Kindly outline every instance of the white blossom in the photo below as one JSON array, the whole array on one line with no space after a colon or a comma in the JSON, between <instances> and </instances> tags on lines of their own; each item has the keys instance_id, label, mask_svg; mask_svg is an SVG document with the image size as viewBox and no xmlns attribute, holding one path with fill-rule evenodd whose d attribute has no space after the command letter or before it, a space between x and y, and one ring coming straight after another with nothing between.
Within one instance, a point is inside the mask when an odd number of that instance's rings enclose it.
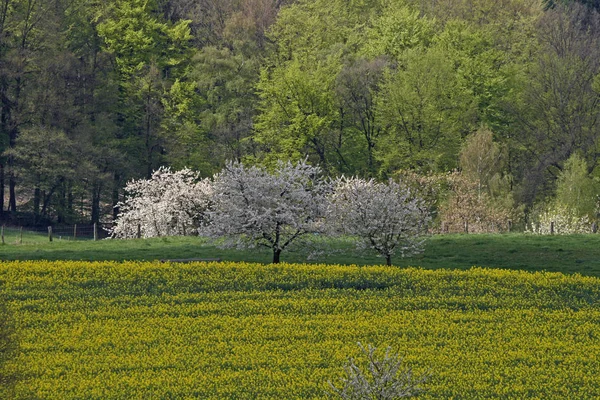
<instances>
[{"instance_id":1,"label":"white blossom","mask_svg":"<svg viewBox=\"0 0 600 400\"><path fill-rule=\"evenodd\" d=\"M581 216L577 215L575 210L569 208L563 205L555 205L538 214L537 221L530 224L526 229L526 233L531 233L543 235L556 234L566 234L587 233L591 232L591 223L587 215ZM553 231L551 226L553 223Z\"/></svg>"},{"instance_id":2,"label":"white blossom","mask_svg":"<svg viewBox=\"0 0 600 400\"><path fill-rule=\"evenodd\" d=\"M225 238L224 247L246 247L264 246L273 250L273 263L279 262L281 252L304 235L321 231L323 227L323 220L326 210L326 195L329 186L320 176L320 169L309 165L303 161L295 164L279 162L273 172L257 166L247 167L240 163L234 162L230 163L214 177L214 209L208 213L210 222L203 231L207 235L218 238Z\"/></svg>"},{"instance_id":3,"label":"white blossom","mask_svg":"<svg viewBox=\"0 0 600 400\"><path fill-rule=\"evenodd\" d=\"M410 190L406 187L390 180L387 184L369 180L342 177L336 180L334 193L331 197L330 217L342 233L358 237L360 246L373 249L386 259L387 264L391 265L392 256L398 254L403 257L422 252L427 225L430 219L428 212L423 200L411 194Z\"/></svg>"},{"instance_id":4,"label":"white blossom","mask_svg":"<svg viewBox=\"0 0 600 400\"><path fill-rule=\"evenodd\" d=\"M111 232L113 237L122 238L148 237L183 235L197 234L198 227L203 223L205 214L211 203L212 189L212 184L209 179L200 179L198 174L187 168L173 173L169 168L161 168L154 172L150 179L131 180L125 187L126 199L118 204L120 213Z\"/></svg>"},{"instance_id":5,"label":"white blossom","mask_svg":"<svg viewBox=\"0 0 600 400\"><path fill-rule=\"evenodd\" d=\"M390 400L402 398L408 398L417 396L425 390L421 386L429 379L428 375L417 376L413 374L412 369L404 366L403 360L396 354L392 354L389 346L381 360L375 357L376 348L370 345L365 349L359 341L358 345L367 358L368 364L366 369L357 365L354 359L350 358L344 369L346 376L340 379L342 386L338 388L330 380L328 383L333 397L350 400L355 399L373 399Z\"/></svg>"}]
</instances>

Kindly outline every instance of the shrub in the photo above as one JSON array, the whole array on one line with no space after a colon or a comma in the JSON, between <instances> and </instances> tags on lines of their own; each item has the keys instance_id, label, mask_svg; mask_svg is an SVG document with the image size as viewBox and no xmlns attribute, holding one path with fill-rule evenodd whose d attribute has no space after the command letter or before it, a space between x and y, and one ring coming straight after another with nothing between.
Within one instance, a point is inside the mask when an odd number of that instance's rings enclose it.
<instances>
[{"instance_id":1,"label":"shrub","mask_svg":"<svg viewBox=\"0 0 600 400\"><path fill-rule=\"evenodd\" d=\"M559 174L557 181L555 204L563 206L567 209L572 210L574 215L581 217L586 216L593 219L596 215L598 195L600 194L600 188L597 182L589 175L587 162L579 155L575 153L565 162L563 170Z\"/></svg>"},{"instance_id":2,"label":"shrub","mask_svg":"<svg viewBox=\"0 0 600 400\"><path fill-rule=\"evenodd\" d=\"M537 234L551 234L551 224L554 223L554 234L564 234L587 233L591 233L591 224L587 215L579 216L575 210L563 205L554 205L537 215L525 232Z\"/></svg>"},{"instance_id":3,"label":"shrub","mask_svg":"<svg viewBox=\"0 0 600 400\"><path fill-rule=\"evenodd\" d=\"M331 395L344 399L358 399L362 400L373 399L383 400L413 397L424 391L421 386L428 378L427 374L416 378L411 369L403 367L403 361L398 355L390 353L390 348L388 347L382 360L375 358L376 348L370 345L365 349L359 341L358 345L367 358L368 364L366 372L358 366L351 357L344 369L347 377L341 378L342 387L338 388L330 382Z\"/></svg>"}]
</instances>

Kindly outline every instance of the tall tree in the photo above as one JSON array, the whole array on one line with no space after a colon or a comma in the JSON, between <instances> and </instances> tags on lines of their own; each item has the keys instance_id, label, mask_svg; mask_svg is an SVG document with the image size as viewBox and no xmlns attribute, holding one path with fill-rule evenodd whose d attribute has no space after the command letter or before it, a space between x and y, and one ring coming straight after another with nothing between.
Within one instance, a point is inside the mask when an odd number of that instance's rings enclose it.
<instances>
[{"instance_id":1,"label":"tall tree","mask_svg":"<svg viewBox=\"0 0 600 400\"><path fill-rule=\"evenodd\" d=\"M35 79L36 62L40 60L45 41L53 35L48 35L46 28L54 23L54 1L32 0L2 1L0 8L1 36L0 54L2 61L0 72L0 100L2 104L1 108L0 127L3 139L1 143L8 149L14 148L20 129L30 121L31 115L29 108L28 98L35 87ZM8 177L9 201L8 210L15 214L17 208L16 195L16 188L17 184L14 171L14 159L9 155L1 163L0 174L2 174L0 192L4 194L7 173Z\"/></svg>"},{"instance_id":2,"label":"tall tree","mask_svg":"<svg viewBox=\"0 0 600 400\"><path fill-rule=\"evenodd\" d=\"M452 65L447 62L448 56L442 49L436 48L430 50L416 49L407 52L403 62L406 67L387 73L377 100L377 106L381 121L385 121L384 131L376 154L381 161L383 173L390 173L400 169L415 169L422 172L433 171L445 171L456 167L457 157L463 136L470 132L472 124L472 108L473 100L470 92L460 85Z\"/></svg>"},{"instance_id":3,"label":"tall tree","mask_svg":"<svg viewBox=\"0 0 600 400\"><path fill-rule=\"evenodd\" d=\"M533 203L541 189L543 194L549 194L552 184L563 164L574 152L580 151L588 163L590 172L597 166L600 159L598 148L600 137L600 85L597 77L600 72L600 15L578 4L567 7L557 7L548 11L540 21L538 30L539 50L536 60L530 67L523 83L522 90L508 107L517 120L516 129L512 137L519 152L523 182L520 199L529 204Z\"/></svg>"},{"instance_id":4,"label":"tall tree","mask_svg":"<svg viewBox=\"0 0 600 400\"><path fill-rule=\"evenodd\" d=\"M257 118L255 140L265 146L267 163L279 159L298 160L308 153L327 170L331 160L331 151L330 142L337 114L333 94L336 76L340 68L339 60L332 59L311 64L295 59L276 69L270 74L265 71L258 87L261 100L261 113Z\"/></svg>"},{"instance_id":5,"label":"tall tree","mask_svg":"<svg viewBox=\"0 0 600 400\"><path fill-rule=\"evenodd\" d=\"M340 123L338 134L339 141L336 148L340 154L344 173L354 173L359 172L363 175L375 175L377 171L377 163L374 156L374 151L382 129L382 125L377 117L375 99L380 87L386 67L390 64L387 59L380 57L373 60L367 60L362 58L346 63L336 78L335 96L339 105ZM351 141L348 154L341 153L344 140ZM356 136L360 137L361 141Z\"/></svg>"},{"instance_id":6,"label":"tall tree","mask_svg":"<svg viewBox=\"0 0 600 400\"><path fill-rule=\"evenodd\" d=\"M104 41L107 50L114 55L119 79L120 104L122 108L123 132L133 147L129 151L137 151L140 156L139 162L145 170L147 178L158 165L157 159L163 150L161 139L161 121L163 100L169 91L167 89L175 79L184 75L186 62L189 58L189 45L191 37L189 25L190 21L184 20L172 23L162 20L156 2L138 0L132 1L116 0L103 11L98 29L99 35Z\"/></svg>"}]
</instances>

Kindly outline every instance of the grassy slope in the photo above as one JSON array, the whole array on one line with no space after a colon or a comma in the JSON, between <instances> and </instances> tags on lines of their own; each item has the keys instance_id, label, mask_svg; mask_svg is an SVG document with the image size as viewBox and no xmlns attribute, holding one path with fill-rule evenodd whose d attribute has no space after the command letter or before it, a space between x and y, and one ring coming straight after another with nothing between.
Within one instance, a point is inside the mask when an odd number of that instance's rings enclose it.
<instances>
[{"instance_id":1,"label":"grassy slope","mask_svg":"<svg viewBox=\"0 0 600 400\"><path fill-rule=\"evenodd\" d=\"M511 234L507 235L454 235L434 236L428 241L424 254L412 258L392 260L399 266L419 266L430 269L446 268L457 269L467 269L474 266L538 271L542 270L600 276L600 235L542 236ZM245 251L220 249L207 244L200 238L186 237L120 241L106 240L96 242L82 241L26 242L22 245L8 244L0 247L0 260L48 259L53 260L148 260L182 258L219 258L227 261L270 262L270 253L264 250ZM340 251L332 254L320 256L310 262L341 264L373 265L382 263L382 259L366 252L357 252L343 243L333 243ZM307 262L305 252L283 252L282 259L289 262Z\"/></svg>"}]
</instances>

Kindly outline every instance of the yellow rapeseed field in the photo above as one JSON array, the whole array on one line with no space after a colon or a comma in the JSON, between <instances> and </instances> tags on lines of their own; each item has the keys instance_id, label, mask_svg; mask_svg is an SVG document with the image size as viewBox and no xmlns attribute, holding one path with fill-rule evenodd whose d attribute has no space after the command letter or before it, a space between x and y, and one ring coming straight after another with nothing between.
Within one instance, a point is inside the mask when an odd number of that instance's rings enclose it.
<instances>
[{"instance_id":1,"label":"yellow rapeseed field","mask_svg":"<svg viewBox=\"0 0 600 400\"><path fill-rule=\"evenodd\" d=\"M136 262L67 262L0 262L0 283L18 322L22 350L14 365L23 378L16 388L20 398L59 399L267 399L326 398L327 380L337 380L348 356L360 356L356 342L372 344L382 349L390 345L418 373L428 371L431 375L421 399L600 399L600 279L551 273L530 273L476 268L466 271L323 265L267 265L236 263L169 264Z\"/></svg>"}]
</instances>

